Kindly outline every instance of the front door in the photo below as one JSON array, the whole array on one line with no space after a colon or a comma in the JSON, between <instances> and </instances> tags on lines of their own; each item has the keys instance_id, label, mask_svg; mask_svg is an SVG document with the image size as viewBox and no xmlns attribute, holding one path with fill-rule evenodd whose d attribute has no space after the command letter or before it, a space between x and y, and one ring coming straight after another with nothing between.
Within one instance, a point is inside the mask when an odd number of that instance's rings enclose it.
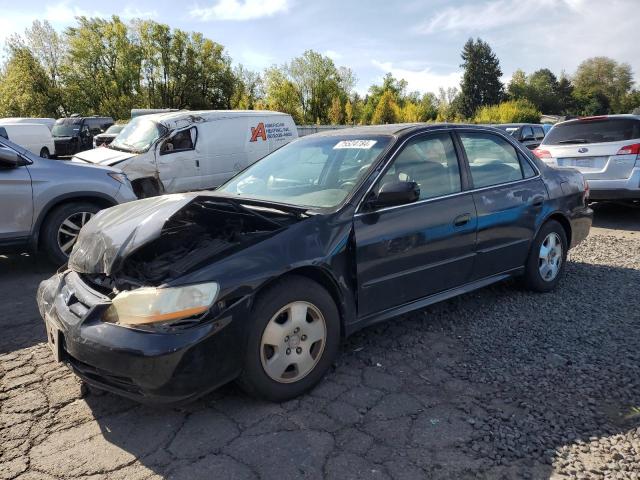
<instances>
[{"instance_id":1,"label":"front door","mask_svg":"<svg viewBox=\"0 0 640 480\"><path fill-rule=\"evenodd\" d=\"M156 160L159 176L166 193L173 193L184 192L203 189L200 174L201 169L200 165L202 160L201 155L196 149L198 142L196 127L190 127L177 132L159 144L156 154Z\"/></svg>"},{"instance_id":2,"label":"front door","mask_svg":"<svg viewBox=\"0 0 640 480\"><path fill-rule=\"evenodd\" d=\"M0 164L0 205L3 205L0 209L0 242L13 240L28 237L31 231L33 216L32 189L30 174L26 166L11 168L7 168ZM6 148L1 143L0 148Z\"/></svg>"},{"instance_id":3,"label":"front door","mask_svg":"<svg viewBox=\"0 0 640 480\"><path fill-rule=\"evenodd\" d=\"M459 162L450 133L442 132L417 136L408 142L398 154L373 189L379 189L385 182L416 181L420 187L420 198L416 203L356 214L354 221L358 283L358 316L365 316L415 300L466 283L472 274L477 219L472 193L463 191Z\"/></svg>"},{"instance_id":4,"label":"front door","mask_svg":"<svg viewBox=\"0 0 640 480\"><path fill-rule=\"evenodd\" d=\"M518 267L524 266L532 239L535 233L547 194L544 183L531 164L512 144L500 136L492 133L459 131L459 135L467 158L474 189L473 195L478 216L477 253L473 278L477 279L508 271Z\"/></svg>"}]
</instances>

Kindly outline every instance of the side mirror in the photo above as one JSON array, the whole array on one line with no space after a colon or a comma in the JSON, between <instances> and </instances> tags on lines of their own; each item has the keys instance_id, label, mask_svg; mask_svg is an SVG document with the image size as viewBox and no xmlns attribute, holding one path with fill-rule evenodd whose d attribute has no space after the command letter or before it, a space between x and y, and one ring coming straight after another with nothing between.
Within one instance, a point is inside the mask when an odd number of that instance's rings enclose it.
<instances>
[{"instance_id":1,"label":"side mirror","mask_svg":"<svg viewBox=\"0 0 640 480\"><path fill-rule=\"evenodd\" d=\"M30 162L23 157L17 153L9 149L4 148L0 148L0 166L7 168L15 168L29 164Z\"/></svg>"},{"instance_id":2,"label":"side mirror","mask_svg":"<svg viewBox=\"0 0 640 480\"><path fill-rule=\"evenodd\" d=\"M420 189L417 183L412 181L397 181L383 184L378 193L370 202L373 208L378 208L394 206L406 204L414 202L418 200L420 195Z\"/></svg>"}]
</instances>

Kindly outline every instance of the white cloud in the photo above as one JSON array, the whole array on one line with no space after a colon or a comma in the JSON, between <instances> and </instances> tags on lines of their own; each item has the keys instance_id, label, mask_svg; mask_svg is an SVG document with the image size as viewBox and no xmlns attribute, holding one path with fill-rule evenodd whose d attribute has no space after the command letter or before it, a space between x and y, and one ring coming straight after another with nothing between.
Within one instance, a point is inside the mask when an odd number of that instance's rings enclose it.
<instances>
[{"instance_id":1,"label":"white cloud","mask_svg":"<svg viewBox=\"0 0 640 480\"><path fill-rule=\"evenodd\" d=\"M403 79L407 81L409 91L413 91L430 92L437 93L440 87L446 89L450 87L454 87L459 88L462 72L456 71L444 74L435 73L428 67L418 70L394 67L392 62L381 62L376 60L372 60L372 64L384 73L391 73L396 79Z\"/></svg>"},{"instance_id":2,"label":"white cloud","mask_svg":"<svg viewBox=\"0 0 640 480\"><path fill-rule=\"evenodd\" d=\"M330 58L334 61L336 61L340 60L343 56L343 55L336 51L329 49L325 51L324 50L324 55Z\"/></svg>"},{"instance_id":3,"label":"white cloud","mask_svg":"<svg viewBox=\"0 0 640 480\"><path fill-rule=\"evenodd\" d=\"M64 0L52 5L48 5L45 9L44 18L54 25L67 25L74 22L75 18L80 16L93 17L107 17L107 14L94 10L92 11L86 10L74 4L68 0Z\"/></svg>"},{"instance_id":4,"label":"white cloud","mask_svg":"<svg viewBox=\"0 0 640 480\"><path fill-rule=\"evenodd\" d=\"M250 20L270 16L287 11L289 4L289 0L217 0L215 4L209 7L194 7L190 12L191 17L198 20L237 20L235 21Z\"/></svg>"},{"instance_id":5,"label":"white cloud","mask_svg":"<svg viewBox=\"0 0 640 480\"><path fill-rule=\"evenodd\" d=\"M136 7L126 6L122 12L118 14L123 20L128 20L140 18L146 19L157 18L158 14L157 10L142 10Z\"/></svg>"},{"instance_id":6,"label":"white cloud","mask_svg":"<svg viewBox=\"0 0 640 480\"><path fill-rule=\"evenodd\" d=\"M491 0L489 1L475 2L461 6L447 7L429 18L415 29L416 33L431 34L446 31L456 32L481 31L490 30L507 26L517 28L517 24L521 23L525 25L529 22L545 21L544 12L552 14L559 9L581 11L585 5L586 0L538 0L534 1L512 0Z\"/></svg>"}]
</instances>

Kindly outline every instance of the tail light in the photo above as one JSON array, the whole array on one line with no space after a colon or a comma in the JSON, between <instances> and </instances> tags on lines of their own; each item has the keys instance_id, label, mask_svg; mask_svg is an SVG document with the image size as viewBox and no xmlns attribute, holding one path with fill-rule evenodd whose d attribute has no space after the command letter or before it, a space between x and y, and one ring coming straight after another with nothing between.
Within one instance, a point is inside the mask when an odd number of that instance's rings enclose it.
<instances>
[{"instance_id":1,"label":"tail light","mask_svg":"<svg viewBox=\"0 0 640 480\"><path fill-rule=\"evenodd\" d=\"M587 203L590 195L590 187L587 179L585 177L584 180L584 192L583 196L585 204Z\"/></svg>"},{"instance_id":2,"label":"tail light","mask_svg":"<svg viewBox=\"0 0 640 480\"><path fill-rule=\"evenodd\" d=\"M542 149L538 148L534 148L533 152L538 158L543 159L548 158L552 158L551 153L547 150Z\"/></svg>"},{"instance_id":3,"label":"tail light","mask_svg":"<svg viewBox=\"0 0 640 480\"><path fill-rule=\"evenodd\" d=\"M637 144L633 144L625 146L619 149L616 155L627 155L632 154L639 155L640 153L640 143L635 143Z\"/></svg>"}]
</instances>

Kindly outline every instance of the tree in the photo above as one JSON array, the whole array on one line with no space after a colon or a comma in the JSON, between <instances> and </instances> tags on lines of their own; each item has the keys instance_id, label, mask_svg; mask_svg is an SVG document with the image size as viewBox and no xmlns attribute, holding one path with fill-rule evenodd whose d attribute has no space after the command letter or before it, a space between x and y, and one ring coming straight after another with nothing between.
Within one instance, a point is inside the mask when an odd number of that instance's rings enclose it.
<instances>
[{"instance_id":1,"label":"tree","mask_svg":"<svg viewBox=\"0 0 640 480\"><path fill-rule=\"evenodd\" d=\"M250 110L255 109L257 102L264 97L262 80L259 74L245 68L240 64L234 69L234 91L231 100L231 108L238 109L246 109Z\"/></svg>"},{"instance_id":2,"label":"tree","mask_svg":"<svg viewBox=\"0 0 640 480\"><path fill-rule=\"evenodd\" d=\"M558 99L559 84L555 75L548 68L543 68L531 74L528 78L528 99L538 110L548 114L560 114L560 105Z\"/></svg>"},{"instance_id":3,"label":"tree","mask_svg":"<svg viewBox=\"0 0 640 480\"><path fill-rule=\"evenodd\" d=\"M353 105L350 100L347 100L346 104L345 105L345 123L348 125L353 125L354 121L354 112Z\"/></svg>"},{"instance_id":4,"label":"tree","mask_svg":"<svg viewBox=\"0 0 640 480\"><path fill-rule=\"evenodd\" d=\"M569 78L562 72L557 87L557 98L559 109L559 114L564 115L568 115L574 113L575 109L574 88Z\"/></svg>"},{"instance_id":5,"label":"tree","mask_svg":"<svg viewBox=\"0 0 640 480\"><path fill-rule=\"evenodd\" d=\"M274 66L264 71L265 97L265 104L270 109L290 114L293 118L295 122L299 124L304 122L302 114L298 91L296 87L287 77L286 72Z\"/></svg>"},{"instance_id":6,"label":"tree","mask_svg":"<svg viewBox=\"0 0 640 480\"><path fill-rule=\"evenodd\" d=\"M499 61L489 45L478 38L475 42L471 37L464 46L461 56L463 60L461 66L464 70L463 78L461 84L461 103L462 113L466 118L471 118L479 107L487 105L493 105L499 103L503 96L503 85L500 79L502 72L500 68Z\"/></svg>"},{"instance_id":7,"label":"tree","mask_svg":"<svg viewBox=\"0 0 640 480\"><path fill-rule=\"evenodd\" d=\"M58 104L53 86L46 72L28 48L14 46L10 48L9 59L0 77L0 115L11 117L15 116L20 117L56 117Z\"/></svg>"},{"instance_id":8,"label":"tree","mask_svg":"<svg viewBox=\"0 0 640 480\"><path fill-rule=\"evenodd\" d=\"M530 123L539 123L541 114L532 103L527 100L520 99L518 100L512 100L501 103L502 104L481 107L474 118L474 122L479 123L513 123L517 122Z\"/></svg>"},{"instance_id":9,"label":"tree","mask_svg":"<svg viewBox=\"0 0 640 480\"><path fill-rule=\"evenodd\" d=\"M515 100L527 97L528 93L528 89L527 78L525 73L522 69L517 69L513 74L511 79L507 87L507 94L510 99Z\"/></svg>"},{"instance_id":10,"label":"tree","mask_svg":"<svg viewBox=\"0 0 640 480\"><path fill-rule=\"evenodd\" d=\"M331 106L328 113L328 118L332 125L338 125L342 123L343 119L342 105L339 97L337 96L333 98Z\"/></svg>"},{"instance_id":11,"label":"tree","mask_svg":"<svg viewBox=\"0 0 640 480\"><path fill-rule=\"evenodd\" d=\"M372 124L388 124L397 123L399 116L399 109L392 91L387 89L382 95L374 112L372 119Z\"/></svg>"},{"instance_id":12,"label":"tree","mask_svg":"<svg viewBox=\"0 0 640 480\"><path fill-rule=\"evenodd\" d=\"M436 122L451 122L461 120L461 96L457 88L453 87L450 87L446 90L440 87L437 102L437 111Z\"/></svg>"},{"instance_id":13,"label":"tree","mask_svg":"<svg viewBox=\"0 0 640 480\"><path fill-rule=\"evenodd\" d=\"M630 65L626 63L619 63L614 60L607 57L593 57L584 61L579 65L573 78L573 82L576 95L581 98L588 98L602 104L602 96L606 97L612 111L617 113L621 110L624 97L630 91L633 84L633 77Z\"/></svg>"},{"instance_id":14,"label":"tree","mask_svg":"<svg viewBox=\"0 0 640 480\"><path fill-rule=\"evenodd\" d=\"M296 87L302 111L303 121L310 123L317 121L324 123L328 121L328 111L334 97L343 93L342 85L351 81L342 77L331 58L322 55L312 50L306 50L301 57L294 58L284 69L291 81ZM342 74L351 76L348 70Z\"/></svg>"}]
</instances>

